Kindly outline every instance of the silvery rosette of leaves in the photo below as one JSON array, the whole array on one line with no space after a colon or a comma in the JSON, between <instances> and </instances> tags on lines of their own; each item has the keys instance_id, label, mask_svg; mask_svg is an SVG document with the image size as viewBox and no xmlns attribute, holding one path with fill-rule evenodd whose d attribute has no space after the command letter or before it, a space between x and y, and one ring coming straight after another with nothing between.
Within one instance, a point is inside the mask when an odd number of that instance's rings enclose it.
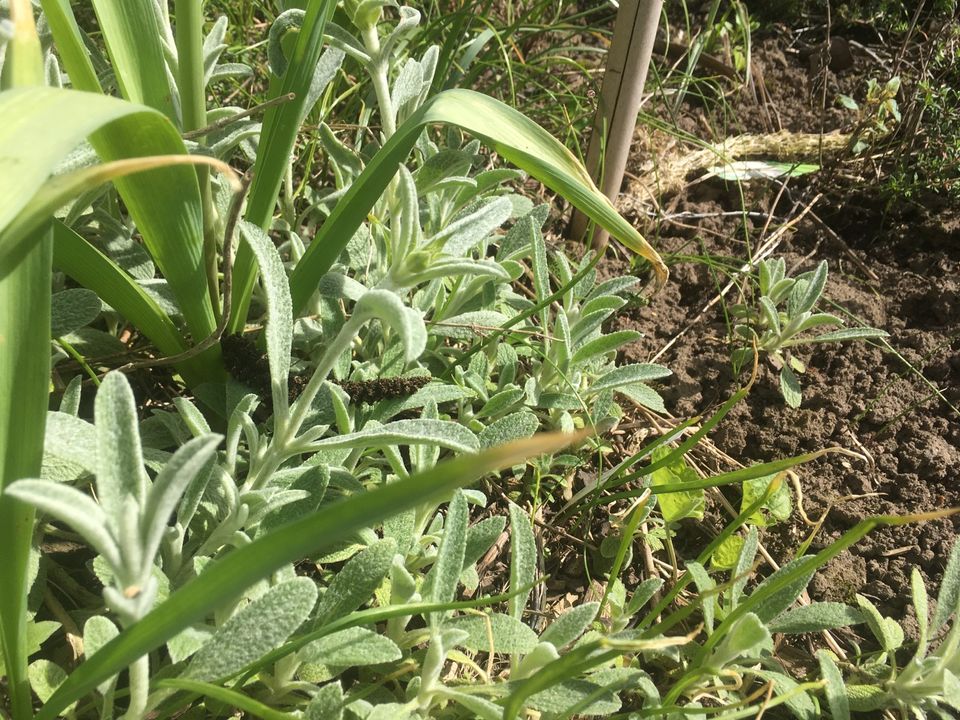
<instances>
[{"instance_id":1,"label":"silvery rosette of leaves","mask_svg":"<svg viewBox=\"0 0 960 720\"><path fill-rule=\"evenodd\" d=\"M753 357L755 344L757 352L765 353L774 367L779 370L780 390L787 404L798 408L803 398L798 374L806 372L806 364L790 350L799 346L888 337L885 331L868 327L850 327L813 335L804 334L816 328L843 326L844 321L834 314L815 311L822 297L828 278L828 264L824 260L813 270L791 277L787 276L785 259L762 259L758 265L758 277L755 285L751 284L754 302L732 305L730 312L735 321L734 336L747 345L733 350L732 359L736 367L741 367Z\"/></svg>"}]
</instances>

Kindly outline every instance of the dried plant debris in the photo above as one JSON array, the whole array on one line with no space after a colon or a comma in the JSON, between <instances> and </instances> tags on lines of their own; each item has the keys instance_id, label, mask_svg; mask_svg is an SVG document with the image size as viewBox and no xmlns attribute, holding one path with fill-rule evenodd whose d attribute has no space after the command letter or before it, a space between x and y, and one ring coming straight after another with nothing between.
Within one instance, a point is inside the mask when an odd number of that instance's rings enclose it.
<instances>
[{"instance_id":1,"label":"dried plant debris","mask_svg":"<svg viewBox=\"0 0 960 720\"><path fill-rule=\"evenodd\" d=\"M271 386L269 365L266 354L261 351L253 340L240 334L224 336L221 340L222 352L226 369L239 382L247 386L268 402L271 396ZM431 376L379 378L361 381L343 381L338 383L354 403L372 403L382 400L409 396L430 382ZM290 402L295 401L306 387L310 377L290 374L288 388Z\"/></svg>"},{"instance_id":2,"label":"dried plant debris","mask_svg":"<svg viewBox=\"0 0 960 720\"><path fill-rule=\"evenodd\" d=\"M401 377L381 378L364 381L345 381L339 382L340 387L348 394L353 402L373 403L382 400L409 396L430 382L431 376L416 376L412 377Z\"/></svg>"}]
</instances>

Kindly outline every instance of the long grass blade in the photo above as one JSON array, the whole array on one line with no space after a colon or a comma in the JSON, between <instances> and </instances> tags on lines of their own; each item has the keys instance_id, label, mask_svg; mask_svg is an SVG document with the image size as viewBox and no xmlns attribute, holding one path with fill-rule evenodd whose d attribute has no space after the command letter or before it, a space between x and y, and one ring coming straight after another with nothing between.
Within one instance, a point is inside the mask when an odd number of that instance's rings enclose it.
<instances>
[{"instance_id":1,"label":"long grass blade","mask_svg":"<svg viewBox=\"0 0 960 720\"><path fill-rule=\"evenodd\" d=\"M154 108L175 122L176 117L161 39L153 6L153 0L92 0L93 5L122 95L127 100Z\"/></svg>"},{"instance_id":2,"label":"long grass blade","mask_svg":"<svg viewBox=\"0 0 960 720\"><path fill-rule=\"evenodd\" d=\"M287 171L300 125L307 109L305 105L323 47L326 23L336 4L333 0L314 0L308 4L293 52L283 77L272 77L269 100L292 93L294 101L271 106L264 115L258 153L245 216L247 221L266 230L270 223L283 179ZM254 256L245 243L238 247L233 276L234 287L233 302L229 331L236 332L245 321L256 273Z\"/></svg>"}]
</instances>

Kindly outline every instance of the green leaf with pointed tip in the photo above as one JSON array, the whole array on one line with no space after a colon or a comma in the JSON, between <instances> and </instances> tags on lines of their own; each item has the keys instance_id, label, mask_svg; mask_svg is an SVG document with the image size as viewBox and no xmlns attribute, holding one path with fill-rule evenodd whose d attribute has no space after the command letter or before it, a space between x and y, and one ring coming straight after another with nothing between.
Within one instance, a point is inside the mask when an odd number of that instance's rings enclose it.
<instances>
[{"instance_id":1,"label":"green leaf with pointed tip","mask_svg":"<svg viewBox=\"0 0 960 720\"><path fill-rule=\"evenodd\" d=\"M704 510L704 492L701 488L662 494L657 494L657 503L665 521L671 523L687 518L702 519ZM659 486L665 486L697 482L699 478L695 471L687 465L685 458L681 455L667 464L653 471L651 475L651 484L654 490ZM654 463L670 457L672 450L667 445L655 449L651 457Z\"/></svg>"},{"instance_id":2,"label":"green leaf with pointed tip","mask_svg":"<svg viewBox=\"0 0 960 720\"><path fill-rule=\"evenodd\" d=\"M270 371L274 414L278 417L285 417L288 404L288 384L293 326L293 318L289 287L285 269L276 247L263 230L249 222L240 221L238 228L240 234L256 257L264 285L267 301L267 321L265 333Z\"/></svg>"},{"instance_id":3,"label":"green leaf with pointed tip","mask_svg":"<svg viewBox=\"0 0 960 720\"><path fill-rule=\"evenodd\" d=\"M151 0L91 0L97 17L121 92L125 99L157 109L171 119L175 117L170 85L167 78L166 65L158 26Z\"/></svg>"},{"instance_id":4,"label":"green leaf with pointed tip","mask_svg":"<svg viewBox=\"0 0 960 720\"><path fill-rule=\"evenodd\" d=\"M55 338L71 332L92 322L100 313L102 305L100 299L94 292L81 288L72 288L53 294L51 301L51 336Z\"/></svg>"},{"instance_id":5,"label":"green leaf with pointed tip","mask_svg":"<svg viewBox=\"0 0 960 720\"><path fill-rule=\"evenodd\" d=\"M479 446L476 435L466 427L450 421L423 419L397 420L396 421L345 435L339 435L317 441L311 444L311 449L322 450L340 448L366 448L389 445L435 445L463 453L476 452Z\"/></svg>"},{"instance_id":6,"label":"green leaf with pointed tip","mask_svg":"<svg viewBox=\"0 0 960 720\"><path fill-rule=\"evenodd\" d=\"M792 408L799 408L802 401L802 391L799 380L793 371L788 365L784 365L781 369L779 377L780 381L780 389L786 403Z\"/></svg>"},{"instance_id":7,"label":"green leaf with pointed tip","mask_svg":"<svg viewBox=\"0 0 960 720\"><path fill-rule=\"evenodd\" d=\"M352 612L373 598L374 593L383 581L390 569L393 558L397 551L397 542L389 537L371 545L349 560L336 574L320 601L315 614L314 627L318 628Z\"/></svg>"},{"instance_id":8,"label":"green leaf with pointed tip","mask_svg":"<svg viewBox=\"0 0 960 720\"><path fill-rule=\"evenodd\" d=\"M435 561L424 581L423 597L430 602L450 602L455 595L464 562L469 514L466 498L462 491L457 491L449 504L443 530L443 534ZM429 618L431 626L440 622L446 613L432 613Z\"/></svg>"},{"instance_id":9,"label":"green leaf with pointed tip","mask_svg":"<svg viewBox=\"0 0 960 720\"><path fill-rule=\"evenodd\" d=\"M864 615L855 609L843 603L829 602L817 602L787 610L770 622L768 626L772 633L797 634L833 629L858 624L864 622Z\"/></svg>"},{"instance_id":10,"label":"green leaf with pointed tip","mask_svg":"<svg viewBox=\"0 0 960 720\"><path fill-rule=\"evenodd\" d=\"M530 585L535 581L536 577L538 555L536 541L529 517L525 511L513 503L509 503L511 541L511 552L510 585L511 590ZM511 616L519 620L522 615L531 591L514 596L509 603L509 611Z\"/></svg>"},{"instance_id":11,"label":"green leaf with pointed tip","mask_svg":"<svg viewBox=\"0 0 960 720\"><path fill-rule=\"evenodd\" d=\"M825 682L824 691L829 709L833 720L850 720L850 708L844 679L831 653L821 648L816 654L822 677Z\"/></svg>"},{"instance_id":12,"label":"green leaf with pointed tip","mask_svg":"<svg viewBox=\"0 0 960 720\"><path fill-rule=\"evenodd\" d=\"M952 614L956 614L955 621L960 622L960 542L955 542L950 554L943 576L937 599L937 603L931 626L932 632L937 632L947 621Z\"/></svg>"},{"instance_id":13,"label":"green leaf with pointed tip","mask_svg":"<svg viewBox=\"0 0 960 720\"><path fill-rule=\"evenodd\" d=\"M561 649L576 640L589 628L596 616L599 606L599 602L587 602L572 608L551 622L540 636L540 641L552 643L556 648Z\"/></svg>"}]
</instances>

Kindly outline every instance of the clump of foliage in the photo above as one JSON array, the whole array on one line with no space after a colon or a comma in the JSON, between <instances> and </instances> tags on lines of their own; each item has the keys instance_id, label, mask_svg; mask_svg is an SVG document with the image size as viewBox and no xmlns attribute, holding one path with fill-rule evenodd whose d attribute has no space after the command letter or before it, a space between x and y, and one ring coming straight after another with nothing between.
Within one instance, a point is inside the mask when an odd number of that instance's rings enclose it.
<instances>
[{"instance_id":1,"label":"clump of foliage","mask_svg":"<svg viewBox=\"0 0 960 720\"><path fill-rule=\"evenodd\" d=\"M758 276L755 285L751 285L752 302L736 304L729 309L735 321L734 332L738 340L748 345L733 350L732 359L736 367L741 367L757 352L765 353L779 373L781 393L789 406L799 408L802 398L801 386L797 375L805 372L806 364L789 350L800 346L862 339L887 337L887 333L879 329L864 327L846 328L811 336L804 333L815 328L843 325L843 321L834 314L814 311L824 292L828 276L828 262L822 261L816 269L791 278L786 275L786 264L783 258L761 260L758 266Z\"/></svg>"}]
</instances>

